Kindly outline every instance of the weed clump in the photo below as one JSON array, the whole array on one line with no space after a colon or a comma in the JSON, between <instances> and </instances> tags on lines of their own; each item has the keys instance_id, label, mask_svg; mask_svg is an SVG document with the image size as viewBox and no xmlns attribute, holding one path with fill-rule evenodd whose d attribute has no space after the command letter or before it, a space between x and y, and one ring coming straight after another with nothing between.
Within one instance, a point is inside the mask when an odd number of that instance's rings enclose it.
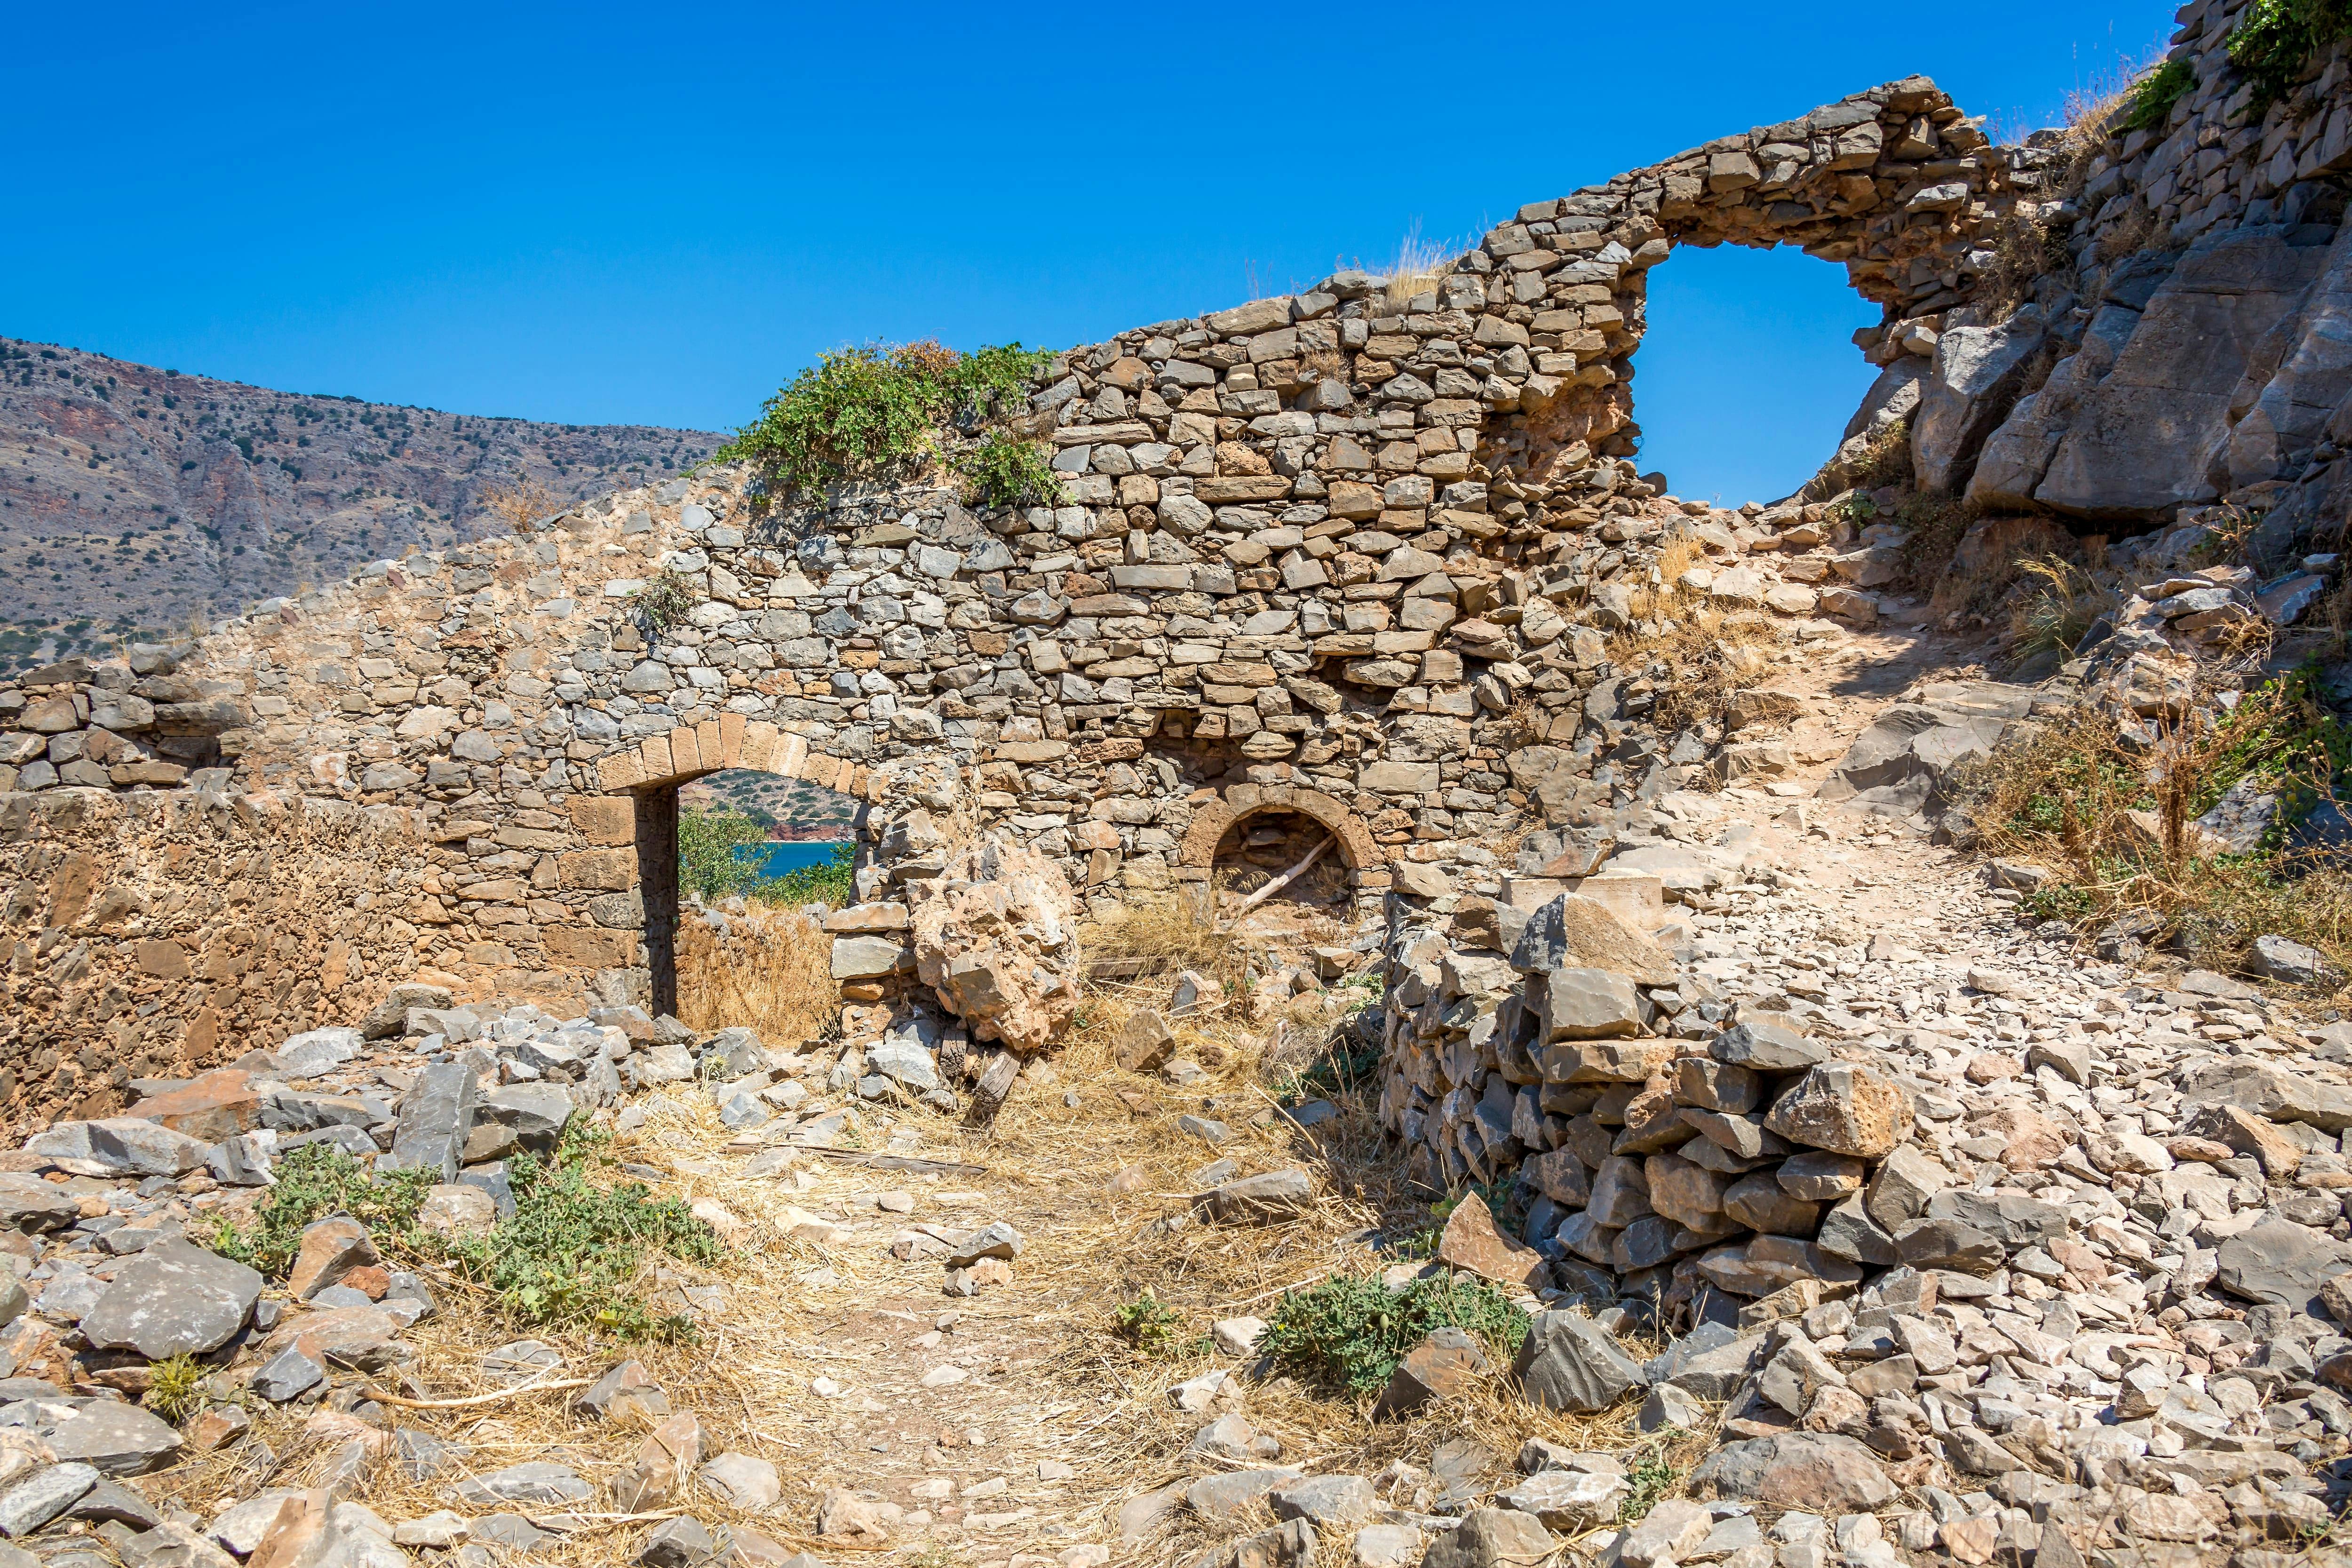
<instances>
[{"instance_id":1,"label":"weed clump","mask_svg":"<svg viewBox=\"0 0 2352 1568\"><path fill-rule=\"evenodd\" d=\"M1391 1291L1376 1275L1339 1274L1308 1289L1285 1294L1257 1347L1265 1354L1303 1374L1360 1395L1380 1391L1406 1355L1437 1327L1456 1326L1482 1338L1505 1359L1515 1352L1529 1330L1528 1318L1494 1286L1471 1278L1442 1274L1416 1280L1401 1291Z\"/></svg>"},{"instance_id":2,"label":"weed clump","mask_svg":"<svg viewBox=\"0 0 2352 1568\"><path fill-rule=\"evenodd\" d=\"M2333 780L2352 759L2352 730L2317 698L2312 670L2284 675L2243 696L2231 712L2210 723L2192 717L2166 724L2152 745L2126 739L2111 718L2087 706L2059 715L1961 770L1955 783L1979 846L1991 853L2035 859L2055 873L2027 902L2027 912L2091 930L2134 910L2154 911L2197 959L2218 967L2233 967L2256 937L2276 933L2313 946L2343 967L2352 930L2352 878L2336 851L2297 847L2295 827L2333 797ZM2242 853L2221 848L2195 820L2248 779L2277 798L2277 810L2260 844Z\"/></svg>"},{"instance_id":3,"label":"weed clump","mask_svg":"<svg viewBox=\"0 0 2352 1568\"><path fill-rule=\"evenodd\" d=\"M2174 104L2194 86L2194 71L2186 60L2168 59L2135 83L2127 94L2120 130L2126 131L2153 129L2167 122ZM2234 37L2231 47L2233 60L2237 52Z\"/></svg>"},{"instance_id":4,"label":"weed clump","mask_svg":"<svg viewBox=\"0 0 2352 1568\"><path fill-rule=\"evenodd\" d=\"M718 450L715 460L749 460L772 495L788 497L845 479L888 478L915 471L937 455L937 432L956 421L987 420L1021 404L1033 373L1052 355L1011 343L964 354L929 341L893 346L872 345L827 353L767 401L760 416ZM992 456L980 461L975 480L982 489L1051 476L1036 454L1016 458L999 441Z\"/></svg>"},{"instance_id":5,"label":"weed clump","mask_svg":"<svg viewBox=\"0 0 2352 1568\"><path fill-rule=\"evenodd\" d=\"M1680 1483L1681 1474L1668 1460L1664 1441L1648 1444L1635 1454L1624 1471L1629 1491L1619 1506L1619 1523L1628 1527L1643 1518ZM1666 1435L1673 1435L1675 1429L1666 1428Z\"/></svg>"},{"instance_id":6,"label":"weed clump","mask_svg":"<svg viewBox=\"0 0 2352 1568\"><path fill-rule=\"evenodd\" d=\"M350 1153L320 1142L290 1149L275 1163L275 1187L257 1209L253 1226L240 1229L222 1219L211 1240L212 1249L273 1279L286 1276L299 1254L303 1228L326 1216L344 1215L364 1225L379 1244L413 1248L419 1237L415 1218L432 1183L432 1173L415 1169L368 1173Z\"/></svg>"},{"instance_id":7,"label":"weed clump","mask_svg":"<svg viewBox=\"0 0 2352 1568\"><path fill-rule=\"evenodd\" d=\"M490 1293L508 1315L524 1324L590 1329L626 1340L691 1342L699 1336L690 1317L655 1310L646 1301L649 1253L704 1266L717 1261L723 1251L715 1233L677 1198L655 1199L640 1182L598 1186L590 1174L603 1162L598 1137L570 1129L552 1163L520 1154L509 1165L517 1212L485 1234L455 1239L449 1246L450 1262L461 1275Z\"/></svg>"},{"instance_id":8,"label":"weed clump","mask_svg":"<svg viewBox=\"0 0 2352 1568\"><path fill-rule=\"evenodd\" d=\"M1063 493L1060 481L1038 443L1000 430L989 433L979 444L955 459L955 467L964 475L970 489L970 498L983 505L1003 507L1058 504Z\"/></svg>"},{"instance_id":9,"label":"weed clump","mask_svg":"<svg viewBox=\"0 0 2352 1568\"><path fill-rule=\"evenodd\" d=\"M1182 1321L1180 1315L1147 1291L1133 1300L1118 1306L1112 1312L1111 1332L1143 1355L1155 1356L1175 1350L1181 1342Z\"/></svg>"},{"instance_id":10,"label":"weed clump","mask_svg":"<svg viewBox=\"0 0 2352 1568\"><path fill-rule=\"evenodd\" d=\"M165 1423L175 1426L198 1413L205 1404L201 1385L209 1369L199 1364L190 1353L181 1352L152 1363L149 1369L150 1384L141 1403Z\"/></svg>"},{"instance_id":11,"label":"weed clump","mask_svg":"<svg viewBox=\"0 0 2352 1568\"><path fill-rule=\"evenodd\" d=\"M2099 620L2119 607L2116 594L2088 571L2053 553L2017 562L2016 566L2030 586L2012 606L2009 658L2019 667L2043 655L2066 658Z\"/></svg>"},{"instance_id":12,"label":"weed clump","mask_svg":"<svg viewBox=\"0 0 2352 1568\"><path fill-rule=\"evenodd\" d=\"M2323 47L2352 31L2352 6L2344 0L2252 0L2226 41L2229 58L2247 78L2254 91L2249 111L2256 117L2292 90L2306 62Z\"/></svg>"}]
</instances>

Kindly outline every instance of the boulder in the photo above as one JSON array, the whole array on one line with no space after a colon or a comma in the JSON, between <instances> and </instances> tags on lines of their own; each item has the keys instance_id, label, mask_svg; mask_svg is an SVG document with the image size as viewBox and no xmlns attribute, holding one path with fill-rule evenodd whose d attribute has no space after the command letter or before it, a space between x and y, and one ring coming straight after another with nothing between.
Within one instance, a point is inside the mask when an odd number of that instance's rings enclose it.
<instances>
[{"instance_id":1,"label":"boulder","mask_svg":"<svg viewBox=\"0 0 2352 1568\"><path fill-rule=\"evenodd\" d=\"M1481 1508L1469 1511L1459 1525L1432 1543L1423 1560L1423 1568L1521 1568L1548 1560L1559 1545L1536 1516L1504 1508Z\"/></svg>"},{"instance_id":2,"label":"boulder","mask_svg":"<svg viewBox=\"0 0 2352 1568\"><path fill-rule=\"evenodd\" d=\"M1592 968L1621 974L1642 985L1674 984L1678 975L1671 955L1599 901L1574 894L1564 894L1549 901L1529 917L1510 952L1510 966L1522 974L1547 973L1559 969Z\"/></svg>"},{"instance_id":3,"label":"boulder","mask_svg":"<svg viewBox=\"0 0 2352 1568\"><path fill-rule=\"evenodd\" d=\"M698 1477L700 1484L730 1507L743 1512L761 1513L775 1506L781 1497L781 1479L776 1466L752 1456L730 1450L704 1465Z\"/></svg>"},{"instance_id":4,"label":"boulder","mask_svg":"<svg viewBox=\"0 0 2352 1568\"><path fill-rule=\"evenodd\" d=\"M1076 1011L1078 1000L1072 935L1076 910L1076 896L1058 867L1035 851L992 835L950 855L940 876L907 882L917 972L945 1008L965 1021L977 1039L1000 1042L1019 1056L1034 1055L1059 1035Z\"/></svg>"},{"instance_id":5,"label":"boulder","mask_svg":"<svg viewBox=\"0 0 2352 1568\"><path fill-rule=\"evenodd\" d=\"M1530 1401L1546 1409L1587 1414L1607 1409L1647 1382L1641 1364L1633 1362L1593 1320L1573 1311L1553 1310L1537 1314L1515 1358L1512 1369L1521 1381Z\"/></svg>"},{"instance_id":6,"label":"boulder","mask_svg":"<svg viewBox=\"0 0 2352 1568\"><path fill-rule=\"evenodd\" d=\"M1305 1212L1314 1203L1313 1184L1305 1172L1294 1168L1231 1181L1196 1197L1194 1206L1213 1222L1228 1224L1267 1224L1292 1218Z\"/></svg>"},{"instance_id":7,"label":"boulder","mask_svg":"<svg viewBox=\"0 0 2352 1568\"><path fill-rule=\"evenodd\" d=\"M26 1141L25 1149L72 1173L88 1175L177 1176L205 1165L211 1145L157 1124L130 1116L98 1121L60 1122Z\"/></svg>"},{"instance_id":8,"label":"boulder","mask_svg":"<svg viewBox=\"0 0 2352 1568\"><path fill-rule=\"evenodd\" d=\"M226 1344L246 1325L264 1283L258 1272L175 1237L154 1241L126 1265L81 1320L80 1331L97 1349L131 1351L152 1361L181 1353L203 1354Z\"/></svg>"},{"instance_id":9,"label":"boulder","mask_svg":"<svg viewBox=\"0 0 2352 1568\"><path fill-rule=\"evenodd\" d=\"M1934 683L1921 690L1922 700L1894 703L1859 735L1818 791L1822 800L1851 802L1868 811L1895 816L1939 815L1948 802L1947 786L1954 769L1965 761L1990 754L2011 720L2023 718L2030 711L2033 689L1988 681Z\"/></svg>"},{"instance_id":10,"label":"boulder","mask_svg":"<svg viewBox=\"0 0 2352 1568\"><path fill-rule=\"evenodd\" d=\"M1115 1058L1120 1068L1127 1071L1141 1073L1154 1071L1173 1057L1176 1047L1175 1036L1163 1016L1152 1008L1140 1008L1130 1014L1122 1025L1114 1047Z\"/></svg>"},{"instance_id":11,"label":"boulder","mask_svg":"<svg viewBox=\"0 0 2352 1568\"><path fill-rule=\"evenodd\" d=\"M458 1482L455 1489L458 1499L468 1506L488 1510L507 1503L547 1505L577 1504L594 1496L594 1487L568 1466L552 1461L536 1460L523 1462Z\"/></svg>"},{"instance_id":12,"label":"boulder","mask_svg":"<svg viewBox=\"0 0 2352 1568\"><path fill-rule=\"evenodd\" d=\"M1458 1202L1442 1234L1436 1254L1438 1261L1499 1283L1531 1287L1547 1278L1547 1265L1536 1250L1503 1236L1497 1231L1487 1205L1476 1193L1469 1193Z\"/></svg>"},{"instance_id":13,"label":"boulder","mask_svg":"<svg viewBox=\"0 0 2352 1568\"><path fill-rule=\"evenodd\" d=\"M399 1106L394 1148L378 1162L381 1169L420 1169L433 1172L438 1183L455 1183L475 1115L478 1081L473 1070L461 1062L426 1064Z\"/></svg>"},{"instance_id":14,"label":"boulder","mask_svg":"<svg viewBox=\"0 0 2352 1568\"><path fill-rule=\"evenodd\" d=\"M1965 488L1984 442L2012 409L2046 334L2038 307L2028 304L1998 326L1952 326L1938 336L1930 373L1922 382L1911 428L1914 468L1921 489L1956 494Z\"/></svg>"},{"instance_id":15,"label":"boulder","mask_svg":"<svg viewBox=\"0 0 2352 1568\"><path fill-rule=\"evenodd\" d=\"M15 1539L29 1534L59 1517L100 1482L100 1474L95 1467L81 1463L64 1463L47 1466L0 1494L0 1533Z\"/></svg>"},{"instance_id":16,"label":"boulder","mask_svg":"<svg viewBox=\"0 0 2352 1568\"><path fill-rule=\"evenodd\" d=\"M296 1300L306 1300L337 1283L354 1268L379 1264L382 1260L364 1225L341 1215L314 1222L303 1230L300 1247L289 1277L288 1289Z\"/></svg>"},{"instance_id":17,"label":"boulder","mask_svg":"<svg viewBox=\"0 0 2352 1568\"><path fill-rule=\"evenodd\" d=\"M184 1445L180 1434L156 1416L135 1405L92 1400L82 1405L69 1415L42 1428L42 1436L58 1461L85 1463L105 1476L135 1476L168 1466L177 1458Z\"/></svg>"},{"instance_id":18,"label":"boulder","mask_svg":"<svg viewBox=\"0 0 2352 1568\"><path fill-rule=\"evenodd\" d=\"M1869 1068L1844 1062L1829 1062L1812 1068L1776 1101L1765 1120L1766 1129L1795 1143L1864 1159L1877 1159L1889 1153L1909 1131L1910 1110L1907 1095L1898 1087Z\"/></svg>"},{"instance_id":19,"label":"boulder","mask_svg":"<svg viewBox=\"0 0 2352 1568\"><path fill-rule=\"evenodd\" d=\"M2352 1091L2301 1075L2292 1074L2246 1057L2210 1056L2183 1074L2179 1083L2184 1102L2232 1104L2273 1121L2303 1122L2338 1135L2352 1126Z\"/></svg>"},{"instance_id":20,"label":"boulder","mask_svg":"<svg viewBox=\"0 0 2352 1568\"><path fill-rule=\"evenodd\" d=\"M2319 951L2275 933L2257 937L2246 966L2252 973L2284 984L2312 986L2331 985L2342 976Z\"/></svg>"},{"instance_id":21,"label":"boulder","mask_svg":"<svg viewBox=\"0 0 2352 1568\"><path fill-rule=\"evenodd\" d=\"M413 1007L446 1008L453 999L446 985L428 985L420 981L404 981L388 990L360 1024L359 1032L371 1040L394 1039L408 1022L408 1010Z\"/></svg>"},{"instance_id":22,"label":"boulder","mask_svg":"<svg viewBox=\"0 0 2352 1568\"><path fill-rule=\"evenodd\" d=\"M1842 1435L1792 1432L1728 1444L1703 1461L1691 1474L1687 1488L1695 1498L1739 1500L1827 1514L1870 1512L1893 1499L1896 1489L1874 1454L1860 1441Z\"/></svg>"},{"instance_id":23,"label":"boulder","mask_svg":"<svg viewBox=\"0 0 2352 1568\"><path fill-rule=\"evenodd\" d=\"M2326 1312L2322 1288L2352 1266L2352 1249L2326 1233L2273 1216L2222 1242L2218 1249L2216 1281L2224 1289L2245 1300L2289 1306L2298 1311L2318 1315Z\"/></svg>"},{"instance_id":24,"label":"boulder","mask_svg":"<svg viewBox=\"0 0 2352 1568\"><path fill-rule=\"evenodd\" d=\"M1476 1337L1458 1327L1445 1326L1433 1331L1397 1365L1372 1412L1377 1419L1410 1415L1433 1401L1466 1394L1475 1389L1492 1371L1492 1364Z\"/></svg>"},{"instance_id":25,"label":"boulder","mask_svg":"<svg viewBox=\"0 0 2352 1568\"><path fill-rule=\"evenodd\" d=\"M1378 1513L1383 1504L1368 1481L1360 1476L1326 1475L1307 1478L1277 1486L1267 1494L1267 1500L1278 1521L1304 1520L1319 1528L1338 1528L1361 1524Z\"/></svg>"}]
</instances>

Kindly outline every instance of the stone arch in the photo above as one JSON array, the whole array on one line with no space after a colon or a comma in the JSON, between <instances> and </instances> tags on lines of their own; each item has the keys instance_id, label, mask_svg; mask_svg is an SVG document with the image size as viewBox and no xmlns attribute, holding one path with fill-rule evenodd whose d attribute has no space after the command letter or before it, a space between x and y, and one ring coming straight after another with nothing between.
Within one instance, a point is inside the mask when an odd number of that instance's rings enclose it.
<instances>
[{"instance_id":1,"label":"stone arch","mask_svg":"<svg viewBox=\"0 0 2352 1568\"><path fill-rule=\"evenodd\" d=\"M1645 325L1646 272L1681 246L1798 247L1810 256L1844 265L1856 293L1883 309L1883 322L1856 340L1883 377L1873 400L1899 399L1907 414L1948 312L1967 305L2001 226L2039 195L2038 151L1998 148L1927 77L1914 77L1867 89L1782 123L1721 139L1562 197L1528 205L1489 234L1441 286L1439 304L1486 313L1477 341L1502 357L1524 353L1528 371L1514 398L1491 398L1482 449L1501 479L1497 493L1537 510L1571 487L1580 507L1623 489L1606 459L1632 458L1640 436L1630 375Z\"/></svg>"},{"instance_id":2,"label":"stone arch","mask_svg":"<svg viewBox=\"0 0 2352 1568\"><path fill-rule=\"evenodd\" d=\"M609 753L596 763L598 784L607 795L625 797L630 803L639 893L644 913L643 938L652 1000L656 1012L675 1014L677 1006L676 933L681 899L677 854L678 786L698 778L730 770L751 770L809 781L845 793L853 786L854 765L812 752L803 736L731 712L643 739L635 747Z\"/></svg>"},{"instance_id":3,"label":"stone arch","mask_svg":"<svg viewBox=\"0 0 2352 1568\"><path fill-rule=\"evenodd\" d=\"M1213 866L1218 845L1230 827L1252 816L1267 810L1283 810L1306 815L1333 832L1338 849L1350 869L1358 874L1381 867L1386 859L1369 828L1354 812L1328 794L1311 789L1283 785L1236 784L1227 787L1222 799L1200 808L1180 844L1178 862L1181 868L1205 872Z\"/></svg>"}]
</instances>

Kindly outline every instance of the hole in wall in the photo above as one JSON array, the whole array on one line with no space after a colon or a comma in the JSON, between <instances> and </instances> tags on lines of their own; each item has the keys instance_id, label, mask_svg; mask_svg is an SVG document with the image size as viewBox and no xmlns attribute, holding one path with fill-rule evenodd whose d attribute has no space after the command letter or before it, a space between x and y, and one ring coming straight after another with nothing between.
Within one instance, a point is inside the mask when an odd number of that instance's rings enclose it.
<instances>
[{"instance_id":1,"label":"hole in wall","mask_svg":"<svg viewBox=\"0 0 2352 1568\"><path fill-rule=\"evenodd\" d=\"M723 907L730 899L760 900L761 892L783 893L793 874L830 864L835 844L854 843L860 802L807 781L739 768L633 792L644 953L654 1009L676 1015L678 1006L679 921L694 896Z\"/></svg>"},{"instance_id":2,"label":"hole in wall","mask_svg":"<svg viewBox=\"0 0 2352 1568\"><path fill-rule=\"evenodd\" d=\"M1349 860L1329 827L1307 814L1276 807L1252 813L1229 826L1217 846L1212 866L1212 880L1222 904L1231 908L1297 866L1327 837L1333 840L1307 869L1271 896L1268 903L1285 902L1337 915L1344 912L1350 900Z\"/></svg>"},{"instance_id":3,"label":"hole in wall","mask_svg":"<svg viewBox=\"0 0 2352 1568\"><path fill-rule=\"evenodd\" d=\"M1764 250L1725 245L1710 248L1682 245L1649 273L1643 340L1634 358L1634 416L1643 434L1636 466L1643 472L1664 471L1675 496L1730 508L1749 500L1774 502L1796 490L1835 453L1845 426L1879 373L1851 342L1855 329L1878 324L1880 310L1852 289L1842 265L1815 259L1789 246Z\"/></svg>"}]
</instances>

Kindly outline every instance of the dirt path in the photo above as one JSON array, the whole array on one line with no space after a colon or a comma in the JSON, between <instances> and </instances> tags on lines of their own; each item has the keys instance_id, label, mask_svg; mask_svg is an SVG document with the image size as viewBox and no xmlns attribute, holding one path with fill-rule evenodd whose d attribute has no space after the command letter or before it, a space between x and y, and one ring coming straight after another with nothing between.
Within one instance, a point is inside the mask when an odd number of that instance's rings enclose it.
<instances>
[{"instance_id":1,"label":"dirt path","mask_svg":"<svg viewBox=\"0 0 2352 1568\"><path fill-rule=\"evenodd\" d=\"M1169 1390L1184 1378L1247 1363L1206 1342L1213 1321L1267 1310L1286 1286L1397 1261L1373 1244L1425 1222L1426 1195L1406 1192L1385 1160L1362 1093L1338 1121L1306 1134L1275 1118L1231 1032L1187 1037L1188 1057L1224 1064L1188 1088L1112 1068L1101 1039L1081 1037L1046 1070L1023 1082L992 1138L971 1140L941 1117L861 1109L866 1147L984 1166L978 1173L883 1173L806 1155L782 1175L746 1176L763 1144L726 1133L709 1104L673 1088L634 1137L632 1156L676 1172L678 1190L723 1206L758 1255L714 1329L710 1354L788 1478L778 1516L833 1548L886 1548L936 1561L1010 1565L1154 1556L1250 1525L1255 1512L1213 1525L1172 1513L1139 1540L1118 1533L1121 1502L1236 1464L1184 1450L1217 1410L1179 1411ZM1687 922L1699 970L1730 988L1787 993L1900 1025L1895 994L1949 986L1955 969L2014 961L2030 942L1961 858L1918 831L1809 799L1832 761L1905 688L1958 665L1964 651L1928 634L1892 627L1779 667L1772 683L1801 693L1804 712L1786 729L1800 767L1788 780L1660 802L1661 829L1751 868L1748 879ZM1517 1408L1379 1426L1283 1379L1248 1395L1250 1421L1281 1446L1281 1463L1370 1474L1396 1458L1424 1471L1442 1445L1471 1436L1485 1442L1487 1489L1514 1479L1498 1422L1587 1441L1612 1435ZM1244 1175L1296 1164L1314 1173L1327 1195L1307 1220L1275 1230L1221 1231L1184 1222L1190 1195L1215 1178L1217 1160ZM938 1240L1002 1220L1022 1234L1009 1282L954 1297ZM1112 1335L1113 1310L1146 1289L1181 1318L1175 1354L1142 1357ZM1813 956L1825 944L1865 952L1886 996L1859 965ZM1223 1122L1228 1136L1214 1145L1181 1130L1182 1117Z\"/></svg>"}]
</instances>

